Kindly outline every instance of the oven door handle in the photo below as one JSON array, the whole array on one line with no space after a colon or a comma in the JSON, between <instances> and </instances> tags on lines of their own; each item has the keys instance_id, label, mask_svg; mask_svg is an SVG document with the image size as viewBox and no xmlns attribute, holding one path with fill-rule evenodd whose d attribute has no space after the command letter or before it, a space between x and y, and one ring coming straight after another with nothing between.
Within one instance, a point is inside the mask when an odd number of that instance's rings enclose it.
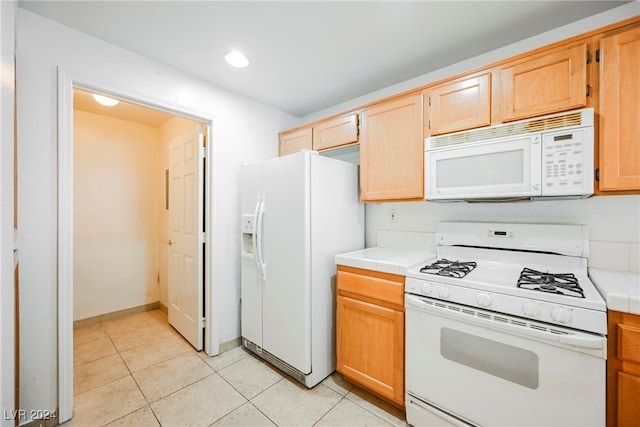
<instances>
[{"instance_id":1,"label":"oven door handle","mask_svg":"<svg viewBox=\"0 0 640 427\"><path fill-rule=\"evenodd\" d=\"M448 318L479 326L484 326L491 329L501 331L515 335L523 336L552 343L558 343L584 349L588 352L595 350L605 350L606 342L606 337L594 336L579 333L568 335L564 335L510 324L498 321L461 313L458 311L445 308L451 304L444 302L433 304L424 301L422 298L409 295L406 295L405 302L405 308L414 309L424 312L428 312L434 315ZM470 307L470 311L480 311Z\"/></svg>"},{"instance_id":2,"label":"oven door handle","mask_svg":"<svg viewBox=\"0 0 640 427\"><path fill-rule=\"evenodd\" d=\"M594 349L604 349L604 339L601 337L594 337L582 335L558 335L559 342L579 347Z\"/></svg>"}]
</instances>

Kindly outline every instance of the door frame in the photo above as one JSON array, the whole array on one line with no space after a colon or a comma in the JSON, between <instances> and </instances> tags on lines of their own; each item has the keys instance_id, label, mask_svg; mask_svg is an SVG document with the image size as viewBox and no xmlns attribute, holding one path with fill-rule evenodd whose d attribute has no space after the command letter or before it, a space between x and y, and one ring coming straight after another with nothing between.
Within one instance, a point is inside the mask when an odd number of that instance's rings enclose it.
<instances>
[{"instance_id":1,"label":"door frame","mask_svg":"<svg viewBox=\"0 0 640 427\"><path fill-rule=\"evenodd\" d=\"M58 174L58 215L57 226L58 232L57 259L58 310L58 422L62 423L71 419L73 408L73 218L73 89L78 89L110 95L134 104L163 111L206 124L206 158L204 172L206 181L203 207L206 213L204 220L206 255L204 259L204 293L205 325L204 352L210 356L219 355L219 327L217 302L219 293L218 285L212 281L211 268L213 225L211 209L216 205L213 192L213 158L215 151L212 137L216 117L212 114L195 110L189 107L117 86L111 83L96 80L86 76L81 76L58 67Z\"/></svg>"}]
</instances>

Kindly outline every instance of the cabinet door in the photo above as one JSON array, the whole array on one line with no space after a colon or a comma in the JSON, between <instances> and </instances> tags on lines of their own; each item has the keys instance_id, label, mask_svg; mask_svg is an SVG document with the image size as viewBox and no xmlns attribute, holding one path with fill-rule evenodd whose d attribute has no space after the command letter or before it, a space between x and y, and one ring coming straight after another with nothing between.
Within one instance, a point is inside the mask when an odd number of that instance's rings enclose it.
<instances>
[{"instance_id":1,"label":"cabinet door","mask_svg":"<svg viewBox=\"0 0 640 427\"><path fill-rule=\"evenodd\" d=\"M430 135L436 135L464 130L489 125L491 121L491 74L487 73L479 76L467 78L433 88L425 91L426 113Z\"/></svg>"},{"instance_id":2,"label":"cabinet door","mask_svg":"<svg viewBox=\"0 0 640 427\"><path fill-rule=\"evenodd\" d=\"M347 378L352 380L382 396L387 398L402 406L404 402L404 318L403 312L362 301L338 295L337 300L337 370Z\"/></svg>"},{"instance_id":3,"label":"cabinet door","mask_svg":"<svg viewBox=\"0 0 640 427\"><path fill-rule=\"evenodd\" d=\"M313 128L313 149L319 151L338 147L358 142L358 117L357 113L350 114L327 120L317 124Z\"/></svg>"},{"instance_id":4,"label":"cabinet door","mask_svg":"<svg viewBox=\"0 0 640 427\"><path fill-rule=\"evenodd\" d=\"M599 191L640 190L640 44L640 27L625 32L603 38L600 44L600 101L599 116L600 122L599 157L600 179L598 186Z\"/></svg>"},{"instance_id":5,"label":"cabinet door","mask_svg":"<svg viewBox=\"0 0 640 427\"><path fill-rule=\"evenodd\" d=\"M282 156L300 151L304 149L312 150L312 129L311 127L294 131L281 133L280 138L279 154Z\"/></svg>"},{"instance_id":6,"label":"cabinet door","mask_svg":"<svg viewBox=\"0 0 640 427\"><path fill-rule=\"evenodd\" d=\"M361 165L361 201L417 200L423 198L423 180L424 146L422 130L423 117L422 106L422 94L418 93L381 103L363 110L361 114L361 134L360 143Z\"/></svg>"},{"instance_id":7,"label":"cabinet door","mask_svg":"<svg viewBox=\"0 0 640 427\"><path fill-rule=\"evenodd\" d=\"M509 121L583 107L587 105L587 85L586 42L569 48L564 47L504 66L501 74L502 88L502 121Z\"/></svg>"},{"instance_id":8,"label":"cabinet door","mask_svg":"<svg viewBox=\"0 0 640 427\"><path fill-rule=\"evenodd\" d=\"M618 392L617 413L618 427L637 427L640 423L640 406L639 402L640 396L640 376L633 375L622 372L618 372Z\"/></svg>"}]
</instances>

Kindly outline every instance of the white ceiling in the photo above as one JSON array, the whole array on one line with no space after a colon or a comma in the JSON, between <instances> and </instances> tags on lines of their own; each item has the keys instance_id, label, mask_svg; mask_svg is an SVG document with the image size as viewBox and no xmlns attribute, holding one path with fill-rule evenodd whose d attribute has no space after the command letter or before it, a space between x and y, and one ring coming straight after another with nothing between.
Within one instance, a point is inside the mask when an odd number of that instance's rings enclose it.
<instances>
[{"instance_id":1,"label":"white ceiling","mask_svg":"<svg viewBox=\"0 0 640 427\"><path fill-rule=\"evenodd\" d=\"M212 83L271 105L296 116L303 116L549 30L621 5L627 1L350 1L288 1L282 2L260 1L29 1L19 1L20 7L111 43L204 79ZM249 57L252 65L243 69L233 69L224 62L223 55L231 49L240 49Z\"/></svg>"}]
</instances>

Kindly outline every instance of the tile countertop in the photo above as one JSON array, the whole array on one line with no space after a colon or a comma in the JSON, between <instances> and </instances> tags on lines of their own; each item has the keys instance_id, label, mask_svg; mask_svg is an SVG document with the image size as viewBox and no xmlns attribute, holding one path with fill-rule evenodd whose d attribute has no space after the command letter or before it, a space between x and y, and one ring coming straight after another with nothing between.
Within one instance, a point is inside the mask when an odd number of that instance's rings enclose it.
<instances>
[{"instance_id":1,"label":"tile countertop","mask_svg":"<svg viewBox=\"0 0 640 427\"><path fill-rule=\"evenodd\" d=\"M608 309L621 312L640 315L640 273L628 272L622 272L611 270L588 268L589 276L602 295L606 302Z\"/></svg>"},{"instance_id":2,"label":"tile countertop","mask_svg":"<svg viewBox=\"0 0 640 427\"><path fill-rule=\"evenodd\" d=\"M400 275L406 275L407 270L419 264L424 263L430 259L435 258L436 254L424 251L377 247L372 247L364 249L336 255L335 258L336 264L352 267Z\"/></svg>"}]
</instances>

